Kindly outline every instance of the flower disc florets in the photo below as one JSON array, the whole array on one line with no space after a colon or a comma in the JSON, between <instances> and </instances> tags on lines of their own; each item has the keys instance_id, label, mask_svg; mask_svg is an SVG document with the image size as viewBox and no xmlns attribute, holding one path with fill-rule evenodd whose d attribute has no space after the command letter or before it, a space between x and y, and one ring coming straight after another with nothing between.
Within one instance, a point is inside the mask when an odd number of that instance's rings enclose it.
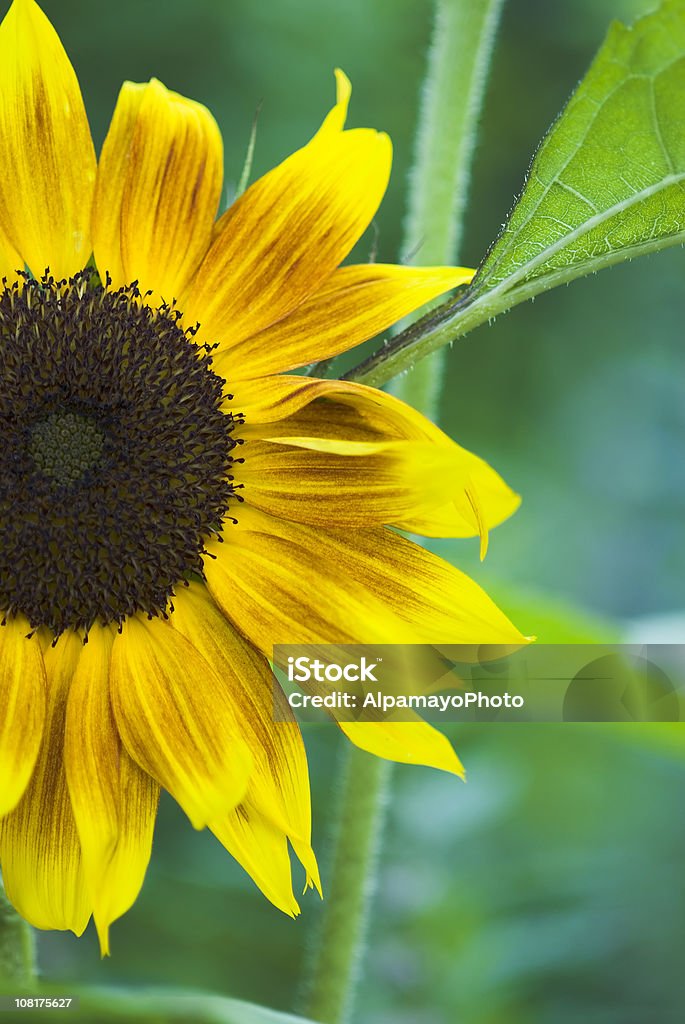
<instances>
[{"instance_id":1,"label":"flower disc florets","mask_svg":"<svg viewBox=\"0 0 685 1024\"><path fill-rule=\"evenodd\" d=\"M152 309L135 284L115 290L103 287L94 275L86 271L59 283L47 275L40 281L25 276L0 292L0 516L3 538L0 548L0 610L24 613L33 627L46 626L57 636L68 628L88 630L94 622L119 622L133 613L163 614L176 585L194 573L201 575L205 539L219 531L233 492L230 475L236 418L222 411L225 383L212 369L210 350L193 342L193 331L180 327L180 312L165 305Z\"/></svg>"}]
</instances>

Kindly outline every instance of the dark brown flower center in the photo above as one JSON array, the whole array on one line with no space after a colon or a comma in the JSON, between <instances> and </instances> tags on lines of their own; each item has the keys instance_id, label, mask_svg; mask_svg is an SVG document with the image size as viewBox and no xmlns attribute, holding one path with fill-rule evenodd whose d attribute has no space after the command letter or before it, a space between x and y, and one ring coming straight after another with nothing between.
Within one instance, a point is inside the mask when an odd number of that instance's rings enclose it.
<instances>
[{"instance_id":1,"label":"dark brown flower center","mask_svg":"<svg viewBox=\"0 0 685 1024\"><path fill-rule=\"evenodd\" d=\"M0 613L23 612L33 627L46 626L57 636L67 628L88 630L94 622L119 622L132 613L164 614L176 587L194 574L203 575L204 541L218 533L234 496L230 475L236 418L224 412L225 382L213 370L210 351L194 342L194 331L182 327L177 309L149 307L134 284L117 290L105 289L91 272L85 271L66 282L25 278L0 292L0 518Z\"/></svg>"}]
</instances>

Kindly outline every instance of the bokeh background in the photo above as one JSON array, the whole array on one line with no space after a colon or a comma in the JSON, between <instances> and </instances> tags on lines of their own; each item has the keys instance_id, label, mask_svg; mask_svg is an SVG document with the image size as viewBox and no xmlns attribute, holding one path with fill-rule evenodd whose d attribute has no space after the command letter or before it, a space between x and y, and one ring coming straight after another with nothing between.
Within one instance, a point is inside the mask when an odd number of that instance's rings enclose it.
<instances>
[{"instance_id":1,"label":"bokeh background","mask_svg":"<svg viewBox=\"0 0 685 1024\"><path fill-rule=\"evenodd\" d=\"M357 1019L364 1024L665 1024L682 1020L685 929L683 785L685 766L673 733L636 727L483 725L455 730L453 738L470 774L466 787L428 770L398 768ZM675 249L557 290L477 331L451 351L440 422L454 437L492 462L525 499L520 512L492 536L490 554L481 567L475 542L439 543L439 552L468 570L511 610L521 627L546 639L683 638L685 358L682 342L685 254ZM254 112L261 101L253 178L309 139L333 101L333 67L344 67L354 86L349 124L387 129L396 146L393 180L376 224L378 260L401 259L401 224L431 12L430 0L72 0L43 0L78 70L98 147L122 80L152 77L211 106L226 137L227 188L239 180ZM113 928L113 959L100 963L95 936L40 935L40 962L46 978L62 983L183 984L293 1010L308 944L315 942L319 900L308 895L298 922L280 918L210 836L195 833L169 800L162 807L149 876L136 907ZM520 186L535 146L583 73L613 17L631 18L651 6L643 0L508 0L496 49L473 176L462 261L476 265L501 224ZM318 847L325 853L340 742L334 728L308 729ZM372 232L361 243L362 258L375 246Z\"/></svg>"}]
</instances>

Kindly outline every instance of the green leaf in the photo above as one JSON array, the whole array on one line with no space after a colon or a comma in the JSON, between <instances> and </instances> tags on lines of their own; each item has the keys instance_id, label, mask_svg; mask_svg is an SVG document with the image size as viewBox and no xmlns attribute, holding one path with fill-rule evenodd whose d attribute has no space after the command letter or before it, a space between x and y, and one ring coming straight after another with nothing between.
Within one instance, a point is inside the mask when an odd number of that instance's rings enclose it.
<instances>
[{"instance_id":1,"label":"green leaf","mask_svg":"<svg viewBox=\"0 0 685 1024\"><path fill-rule=\"evenodd\" d=\"M316 1024L310 1020L257 1005L203 992L192 992L167 988L133 989L99 987L80 990L79 995L79 1019L86 1024L131 1020L141 1024L145 1022L195 1024Z\"/></svg>"},{"instance_id":2,"label":"green leaf","mask_svg":"<svg viewBox=\"0 0 685 1024\"><path fill-rule=\"evenodd\" d=\"M437 348L456 339L514 305L558 285L618 262L685 242L685 0L667 0L657 11L642 18L631 27L614 23L593 64L536 152L521 194L503 230L485 258L471 287L391 341L346 376L378 387Z\"/></svg>"},{"instance_id":3,"label":"green leaf","mask_svg":"<svg viewBox=\"0 0 685 1024\"><path fill-rule=\"evenodd\" d=\"M533 294L621 260L685 241L685 4L680 0L670 0L630 28L615 22L584 80L542 143L532 163L524 190L503 232L478 274L473 293L503 289Z\"/></svg>"}]
</instances>

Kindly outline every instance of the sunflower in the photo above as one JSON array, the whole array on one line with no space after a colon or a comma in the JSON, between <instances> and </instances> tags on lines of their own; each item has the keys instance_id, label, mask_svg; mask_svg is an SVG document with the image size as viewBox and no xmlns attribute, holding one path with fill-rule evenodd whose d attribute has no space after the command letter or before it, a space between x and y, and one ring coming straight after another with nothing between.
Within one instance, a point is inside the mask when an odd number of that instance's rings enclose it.
<instances>
[{"instance_id":1,"label":"sunflower","mask_svg":"<svg viewBox=\"0 0 685 1024\"><path fill-rule=\"evenodd\" d=\"M302 737L267 662L274 643L521 642L522 636L476 584L396 531L482 539L517 507L518 498L486 463L455 444L428 420L387 394L355 384L286 373L356 346L433 298L471 279L468 269L341 264L369 224L385 191L392 157L388 136L366 129L344 130L351 85L338 70L337 101L310 142L255 183L217 220L223 173L222 137L209 111L154 81L124 84L97 164L77 79L57 34L34 0L15 0L0 27L0 456L0 860L6 893L20 913L37 928L84 930L92 914L106 954L109 925L133 904L150 856L160 786L175 798L196 828L209 827L278 908L295 915L289 847L304 866L308 885L321 888L311 840L309 784ZM461 773L460 763L444 736L420 722L339 724L354 744L382 757Z\"/></svg>"}]
</instances>

